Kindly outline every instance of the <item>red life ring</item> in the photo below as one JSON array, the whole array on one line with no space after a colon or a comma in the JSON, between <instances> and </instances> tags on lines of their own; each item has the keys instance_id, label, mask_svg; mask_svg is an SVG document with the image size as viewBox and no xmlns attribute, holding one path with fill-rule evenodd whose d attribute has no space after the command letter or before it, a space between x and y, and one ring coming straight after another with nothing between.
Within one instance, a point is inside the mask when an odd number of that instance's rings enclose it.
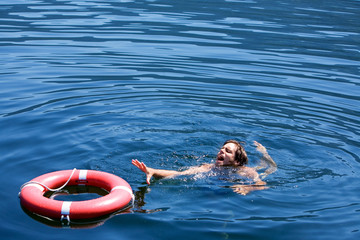
<instances>
[{"instance_id":1,"label":"red life ring","mask_svg":"<svg viewBox=\"0 0 360 240\"><path fill-rule=\"evenodd\" d=\"M25 184L22 188L19 196L21 205L29 211L39 215L54 219L61 219L65 218L68 220L72 219L79 220L95 218L110 214L122 209L128 205L133 198L132 190L129 184L121 178L112 174L104 172L91 170L68 170L58 171L42 175ZM45 186L49 188L58 188L68 181L68 186L77 185L86 185L98 187L106 190L110 193L99 198L83 201L61 201L48 198L43 195L49 190Z\"/></svg>"}]
</instances>

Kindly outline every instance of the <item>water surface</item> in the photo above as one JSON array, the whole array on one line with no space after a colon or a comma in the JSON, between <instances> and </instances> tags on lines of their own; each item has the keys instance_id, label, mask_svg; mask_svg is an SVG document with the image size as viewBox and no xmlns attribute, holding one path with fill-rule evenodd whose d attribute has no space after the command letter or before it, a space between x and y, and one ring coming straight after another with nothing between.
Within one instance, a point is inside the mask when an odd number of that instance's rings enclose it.
<instances>
[{"instance_id":1,"label":"water surface","mask_svg":"<svg viewBox=\"0 0 360 240\"><path fill-rule=\"evenodd\" d=\"M0 2L0 111L1 211L1 235L5 239L73 239L77 238L98 239L185 239L358 239L360 235L359 213L360 209L358 178L360 170L359 51L360 36L359 29L360 2L355 0L333 1L250 1L225 0L191 1L145 0L101 1L91 0L75 1L16 0ZM90 229L54 228L31 218L21 209L17 195L21 184L44 173L72 168L100 170L116 174L129 182L137 196L136 204L128 213L117 215ZM243 141L252 166L257 166L260 157L252 143L255 139L265 146L280 168L267 178L270 189L242 196L231 191L231 180L216 176L195 176L155 181L147 187L143 174L130 164L131 158L138 158L150 166L176 170L213 161L220 146L229 138Z\"/></svg>"}]
</instances>

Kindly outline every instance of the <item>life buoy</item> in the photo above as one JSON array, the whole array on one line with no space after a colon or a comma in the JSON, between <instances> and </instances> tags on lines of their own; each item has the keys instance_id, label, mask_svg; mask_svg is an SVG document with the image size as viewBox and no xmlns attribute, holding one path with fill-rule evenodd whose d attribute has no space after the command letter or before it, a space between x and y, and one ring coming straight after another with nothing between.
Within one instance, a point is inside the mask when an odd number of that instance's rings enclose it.
<instances>
[{"instance_id":1,"label":"life buoy","mask_svg":"<svg viewBox=\"0 0 360 240\"><path fill-rule=\"evenodd\" d=\"M45 174L33 179L22 187L19 197L22 206L29 211L48 218L61 220L65 218L69 221L71 219L78 220L82 220L95 218L110 214L120 210L127 206L133 198L133 193L129 184L121 178L112 174L104 172L91 170L68 170L58 171ZM85 185L98 187L106 190L110 193L99 198L83 201L61 201L45 197L44 195L49 189L58 187L65 184L69 186L78 185Z\"/></svg>"}]
</instances>

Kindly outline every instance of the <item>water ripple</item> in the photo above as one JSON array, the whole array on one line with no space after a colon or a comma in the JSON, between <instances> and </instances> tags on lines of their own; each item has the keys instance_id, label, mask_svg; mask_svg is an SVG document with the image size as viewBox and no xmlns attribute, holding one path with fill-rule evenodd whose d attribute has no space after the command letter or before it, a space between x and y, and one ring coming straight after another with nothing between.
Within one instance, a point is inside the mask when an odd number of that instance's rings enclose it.
<instances>
[{"instance_id":1,"label":"water ripple","mask_svg":"<svg viewBox=\"0 0 360 240\"><path fill-rule=\"evenodd\" d=\"M160 181L151 186L152 192L146 195L147 205L140 210L150 213L154 209L168 209L158 214L131 215L128 227L134 220L149 223L165 224L177 232L195 231L197 225L199 235L225 231L232 232L239 238L251 236L270 236L254 229L254 221L263 223L264 229L287 228L289 222L303 230L306 223L332 224L338 230L338 223L350 226L352 232L358 231L355 222L358 205L356 190L346 186L360 173L359 131L359 92L360 88L359 69L359 1L334 1L324 4L318 2L277 0L269 2L259 0L189 1L145 0L99 1L95 0L71 1L16 0L0 3L0 79L0 118L1 130L0 146L7 146L1 150L4 178L11 179L10 173L20 176L10 184L19 184L37 173L72 167L90 168L113 172L126 178L136 187L143 188L140 177L127 160L138 157L153 166L168 168L182 167L213 160L218 145L226 139L235 138L247 142L246 149L253 165L259 157L251 143L254 139L262 142L279 165L279 171L268 179L271 190L242 198L221 187L214 187L219 182L187 180ZM115 217L112 223L104 226L115 232L123 222ZM341 222L332 216L345 209L350 217ZM21 215L8 224L9 230L18 224ZM348 229L340 228L340 237L349 236ZM312 235L313 229L303 233L305 239ZM5 199L4 204L11 205L14 201ZM132 240L131 230L124 231ZM145 198L145 194L138 190L138 196ZM156 235L149 226L145 230ZM349 195L348 202L341 197ZM237 228L240 221L244 229ZM2 215L14 215L8 211Z\"/></svg>"}]
</instances>

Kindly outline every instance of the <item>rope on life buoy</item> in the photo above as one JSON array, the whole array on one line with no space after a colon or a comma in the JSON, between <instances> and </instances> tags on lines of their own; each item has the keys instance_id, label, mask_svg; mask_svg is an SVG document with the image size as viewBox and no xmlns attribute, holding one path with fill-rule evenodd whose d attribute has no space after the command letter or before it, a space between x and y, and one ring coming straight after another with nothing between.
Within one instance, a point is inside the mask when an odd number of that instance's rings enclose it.
<instances>
[{"instance_id":1,"label":"rope on life buoy","mask_svg":"<svg viewBox=\"0 0 360 240\"><path fill-rule=\"evenodd\" d=\"M61 190L65 187L66 187L73 175L76 170L76 169L75 167L72 171L72 172L70 176L66 182L60 187L55 189L53 189L42 183L37 181L29 181L23 184L20 188L20 192L18 194L19 198L20 196L21 190L26 186L30 184L38 184L42 186L48 190L49 191L56 192Z\"/></svg>"}]
</instances>

